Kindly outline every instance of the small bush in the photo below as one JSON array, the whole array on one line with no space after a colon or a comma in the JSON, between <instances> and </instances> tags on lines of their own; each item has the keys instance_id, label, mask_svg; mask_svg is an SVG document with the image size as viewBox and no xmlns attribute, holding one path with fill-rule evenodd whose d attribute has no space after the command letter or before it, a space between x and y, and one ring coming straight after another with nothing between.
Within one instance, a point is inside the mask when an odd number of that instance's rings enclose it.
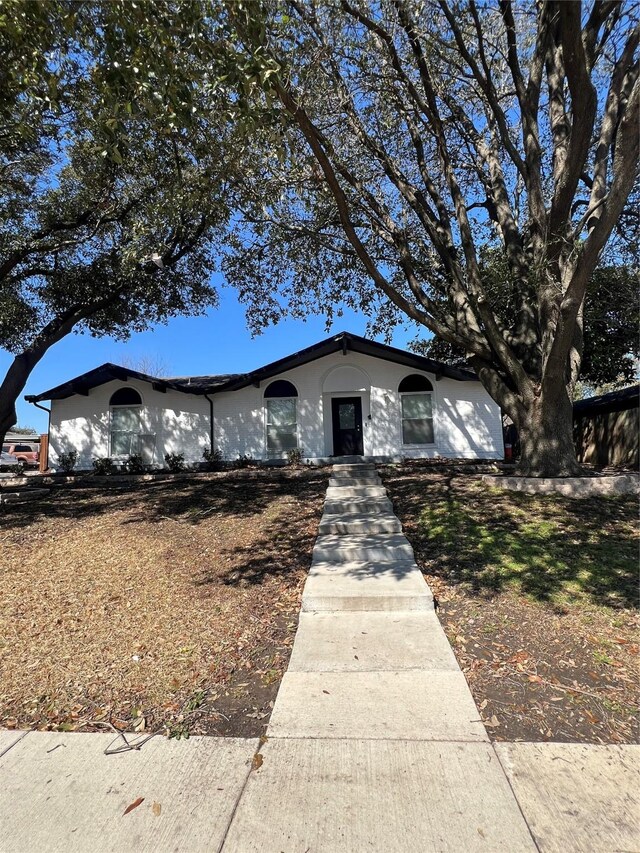
<instances>
[{"instance_id":1,"label":"small bush","mask_svg":"<svg viewBox=\"0 0 640 853\"><path fill-rule=\"evenodd\" d=\"M65 452L60 454L58 460L58 465L64 473L71 473L76 465L77 459L77 452L72 450L72 451Z\"/></svg>"},{"instance_id":2,"label":"small bush","mask_svg":"<svg viewBox=\"0 0 640 853\"><path fill-rule=\"evenodd\" d=\"M146 470L146 466L142 458L139 454L133 454L125 461L125 469L128 474L143 474Z\"/></svg>"},{"instance_id":3,"label":"small bush","mask_svg":"<svg viewBox=\"0 0 640 853\"><path fill-rule=\"evenodd\" d=\"M113 461L110 457L105 457L96 459L95 459L92 464L96 475L104 476L113 474L116 468Z\"/></svg>"},{"instance_id":4,"label":"small bush","mask_svg":"<svg viewBox=\"0 0 640 853\"><path fill-rule=\"evenodd\" d=\"M287 456L288 460L288 464L293 467L299 467L302 465L303 457L302 452L300 448L293 448L288 451Z\"/></svg>"},{"instance_id":5,"label":"small bush","mask_svg":"<svg viewBox=\"0 0 640 853\"><path fill-rule=\"evenodd\" d=\"M236 461L236 466L241 469L249 467L257 464L255 460L251 456L246 454L241 454Z\"/></svg>"},{"instance_id":6,"label":"small bush","mask_svg":"<svg viewBox=\"0 0 640 853\"><path fill-rule=\"evenodd\" d=\"M206 469L210 471L216 471L221 469L222 465L222 452L218 449L213 449L205 447L202 454L205 464Z\"/></svg>"},{"instance_id":7,"label":"small bush","mask_svg":"<svg viewBox=\"0 0 640 853\"><path fill-rule=\"evenodd\" d=\"M185 470L186 466L184 460L184 454L178 453L165 454L164 458L167 466L170 472L177 473Z\"/></svg>"}]
</instances>

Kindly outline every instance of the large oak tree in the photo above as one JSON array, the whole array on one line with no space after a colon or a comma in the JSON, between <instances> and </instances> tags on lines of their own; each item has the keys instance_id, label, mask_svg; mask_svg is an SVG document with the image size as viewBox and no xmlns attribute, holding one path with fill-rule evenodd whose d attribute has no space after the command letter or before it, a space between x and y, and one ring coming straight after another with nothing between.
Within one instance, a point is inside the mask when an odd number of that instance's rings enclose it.
<instances>
[{"instance_id":1,"label":"large oak tree","mask_svg":"<svg viewBox=\"0 0 640 853\"><path fill-rule=\"evenodd\" d=\"M244 131L236 122L232 107L222 86L215 51L208 50L206 7L197 0L132 3L125 0L91 3L68 0L4 0L0 11L0 345L15 356L0 384L0 440L16 420L15 403L34 367L56 343L72 331L121 338L178 314L200 313L217 302L210 277L220 236L229 216L228 193L233 181L233 164L242 152Z\"/></svg>"},{"instance_id":2,"label":"large oak tree","mask_svg":"<svg viewBox=\"0 0 640 853\"><path fill-rule=\"evenodd\" d=\"M246 177L248 204L229 245L226 273L238 286L257 325L278 316L284 299L301 316L340 299L369 312L378 303L377 328L394 321L399 311L464 353L493 398L517 424L522 444L521 472L530 475L566 476L579 473L572 438L572 398L583 355L583 319L598 262L615 228L625 226L625 210L637 179L639 89L637 56L640 33L631 5L607 0L514 2L507 0L283 0L279 2L227 3L224 25L228 48L235 54L236 81L260 88L280 105L285 117L278 157L266 157L258 175ZM480 252L487 247L502 254L510 277L513 310L505 314L483 276Z\"/></svg>"}]
</instances>

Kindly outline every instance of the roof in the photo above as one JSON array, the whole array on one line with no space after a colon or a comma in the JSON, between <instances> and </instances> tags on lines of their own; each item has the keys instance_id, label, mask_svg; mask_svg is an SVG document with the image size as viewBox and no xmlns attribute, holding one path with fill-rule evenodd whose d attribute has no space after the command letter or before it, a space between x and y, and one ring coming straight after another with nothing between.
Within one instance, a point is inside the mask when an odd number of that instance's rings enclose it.
<instances>
[{"instance_id":1,"label":"roof","mask_svg":"<svg viewBox=\"0 0 640 853\"><path fill-rule=\"evenodd\" d=\"M586 415L592 413L619 411L640 406L640 383L632 386L578 401L574 405L574 414L579 415Z\"/></svg>"},{"instance_id":2,"label":"roof","mask_svg":"<svg viewBox=\"0 0 640 853\"><path fill-rule=\"evenodd\" d=\"M298 352L247 373L203 376L165 378L155 377L110 363L105 364L40 394L24 397L30 402L61 399L77 394L87 395L90 389L115 379L122 381L136 379L151 383L155 389L160 391L173 390L193 394L212 394L244 388L257 383L335 352L354 352L397 363L421 371L434 374L439 378L444 376L459 381L479 381L474 371L456 367L345 332L341 332Z\"/></svg>"},{"instance_id":3,"label":"roof","mask_svg":"<svg viewBox=\"0 0 640 853\"><path fill-rule=\"evenodd\" d=\"M202 394L211 391L235 378L238 375L205 376L170 378L155 377L129 368L116 365L112 363L105 363L58 386L36 395L25 395L25 399L30 402L61 399L77 394L86 396L91 389L114 380L125 382L131 379L135 379L152 384L154 389L160 391L173 390L191 394Z\"/></svg>"}]
</instances>

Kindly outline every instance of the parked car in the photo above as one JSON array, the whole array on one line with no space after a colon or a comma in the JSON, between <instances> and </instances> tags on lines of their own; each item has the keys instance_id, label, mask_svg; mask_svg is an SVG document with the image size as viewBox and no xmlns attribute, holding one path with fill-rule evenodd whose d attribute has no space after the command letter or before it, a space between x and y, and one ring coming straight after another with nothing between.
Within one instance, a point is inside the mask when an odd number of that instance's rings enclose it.
<instances>
[{"instance_id":1,"label":"parked car","mask_svg":"<svg viewBox=\"0 0 640 853\"><path fill-rule=\"evenodd\" d=\"M23 443L5 443L2 448L2 451L16 457L18 461L23 463L28 466L33 467L38 467L39 463L39 449L38 445L34 445Z\"/></svg>"},{"instance_id":2,"label":"parked car","mask_svg":"<svg viewBox=\"0 0 640 853\"><path fill-rule=\"evenodd\" d=\"M11 471L21 464L19 460L14 456L10 454L3 449L0 453L0 470Z\"/></svg>"}]
</instances>

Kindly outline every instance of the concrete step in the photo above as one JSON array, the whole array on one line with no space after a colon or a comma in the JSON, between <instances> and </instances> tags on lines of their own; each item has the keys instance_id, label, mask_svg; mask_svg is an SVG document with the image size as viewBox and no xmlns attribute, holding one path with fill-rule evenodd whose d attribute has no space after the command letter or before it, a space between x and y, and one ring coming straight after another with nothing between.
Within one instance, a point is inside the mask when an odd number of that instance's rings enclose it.
<instances>
[{"instance_id":1,"label":"concrete step","mask_svg":"<svg viewBox=\"0 0 640 853\"><path fill-rule=\"evenodd\" d=\"M419 612L369 612L301 613L288 671L317 672L431 670L460 670L453 652L434 610Z\"/></svg>"},{"instance_id":2,"label":"concrete step","mask_svg":"<svg viewBox=\"0 0 640 853\"><path fill-rule=\"evenodd\" d=\"M336 487L330 486L327 488L326 499L349 499L355 497L387 497L386 489L382 486L373 485L363 486L340 486Z\"/></svg>"},{"instance_id":3,"label":"concrete step","mask_svg":"<svg viewBox=\"0 0 640 853\"><path fill-rule=\"evenodd\" d=\"M393 512L393 506L391 502L388 498L368 498L367 496L343 500L337 499L326 500L324 506L324 512L327 514L336 514L340 513L355 514L371 514L375 515Z\"/></svg>"},{"instance_id":4,"label":"concrete step","mask_svg":"<svg viewBox=\"0 0 640 853\"><path fill-rule=\"evenodd\" d=\"M401 532L402 528L400 521L392 512L380 513L375 515L358 513L351 514L341 513L329 513L325 512L319 526L319 534L384 534Z\"/></svg>"},{"instance_id":5,"label":"concrete step","mask_svg":"<svg viewBox=\"0 0 640 853\"><path fill-rule=\"evenodd\" d=\"M368 465L373 464L363 456L350 455L352 456L333 457L333 465L343 467L351 465Z\"/></svg>"},{"instance_id":6,"label":"concrete step","mask_svg":"<svg viewBox=\"0 0 640 853\"><path fill-rule=\"evenodd\" d=\"M346 477L342 478L330 477L328 483L328 487L336 487L340 488L360 486L379 486L382 482L380 478L377 474L370 476L354 476L347 478Z\"/></svg>"},{"instance_id":7,"label":"concrete step","mask_svg":"<svg viewBox=\"0 0 640 853\"><path fill-rule=\"evenodd\" d=\"M410 544L404 535L397 533L390 534L371 534L319 535L313 550L313 562L326 561L361 561L375 563L392 563L407 562L414 563L414 553Z\"/></svg>"},{"instance_id":8,"label":"concrete step","mask_svg":"<svg viewBox=\"0 0 640 853\"><path fill-rule=\"evenodd\" d=\"M355 475L367 475L376 473L376 469L374 465L344 465L340 466L334 466L332 471L333 477L347 477Z\"/></svg>"},{"instance_id":9,"label":"concrete step","mask_svg":"<svg viewBox=\"0 0 640 853\"><path fill-rule=\"evenodd\" d=\"M317 561L312 564L303 592L302 612L379 611L393 612L402 611L433 611L433 596L416 564L408 561L396 563L370 563L359 561L337 563Z\"/></svg>"}]
</instances>

